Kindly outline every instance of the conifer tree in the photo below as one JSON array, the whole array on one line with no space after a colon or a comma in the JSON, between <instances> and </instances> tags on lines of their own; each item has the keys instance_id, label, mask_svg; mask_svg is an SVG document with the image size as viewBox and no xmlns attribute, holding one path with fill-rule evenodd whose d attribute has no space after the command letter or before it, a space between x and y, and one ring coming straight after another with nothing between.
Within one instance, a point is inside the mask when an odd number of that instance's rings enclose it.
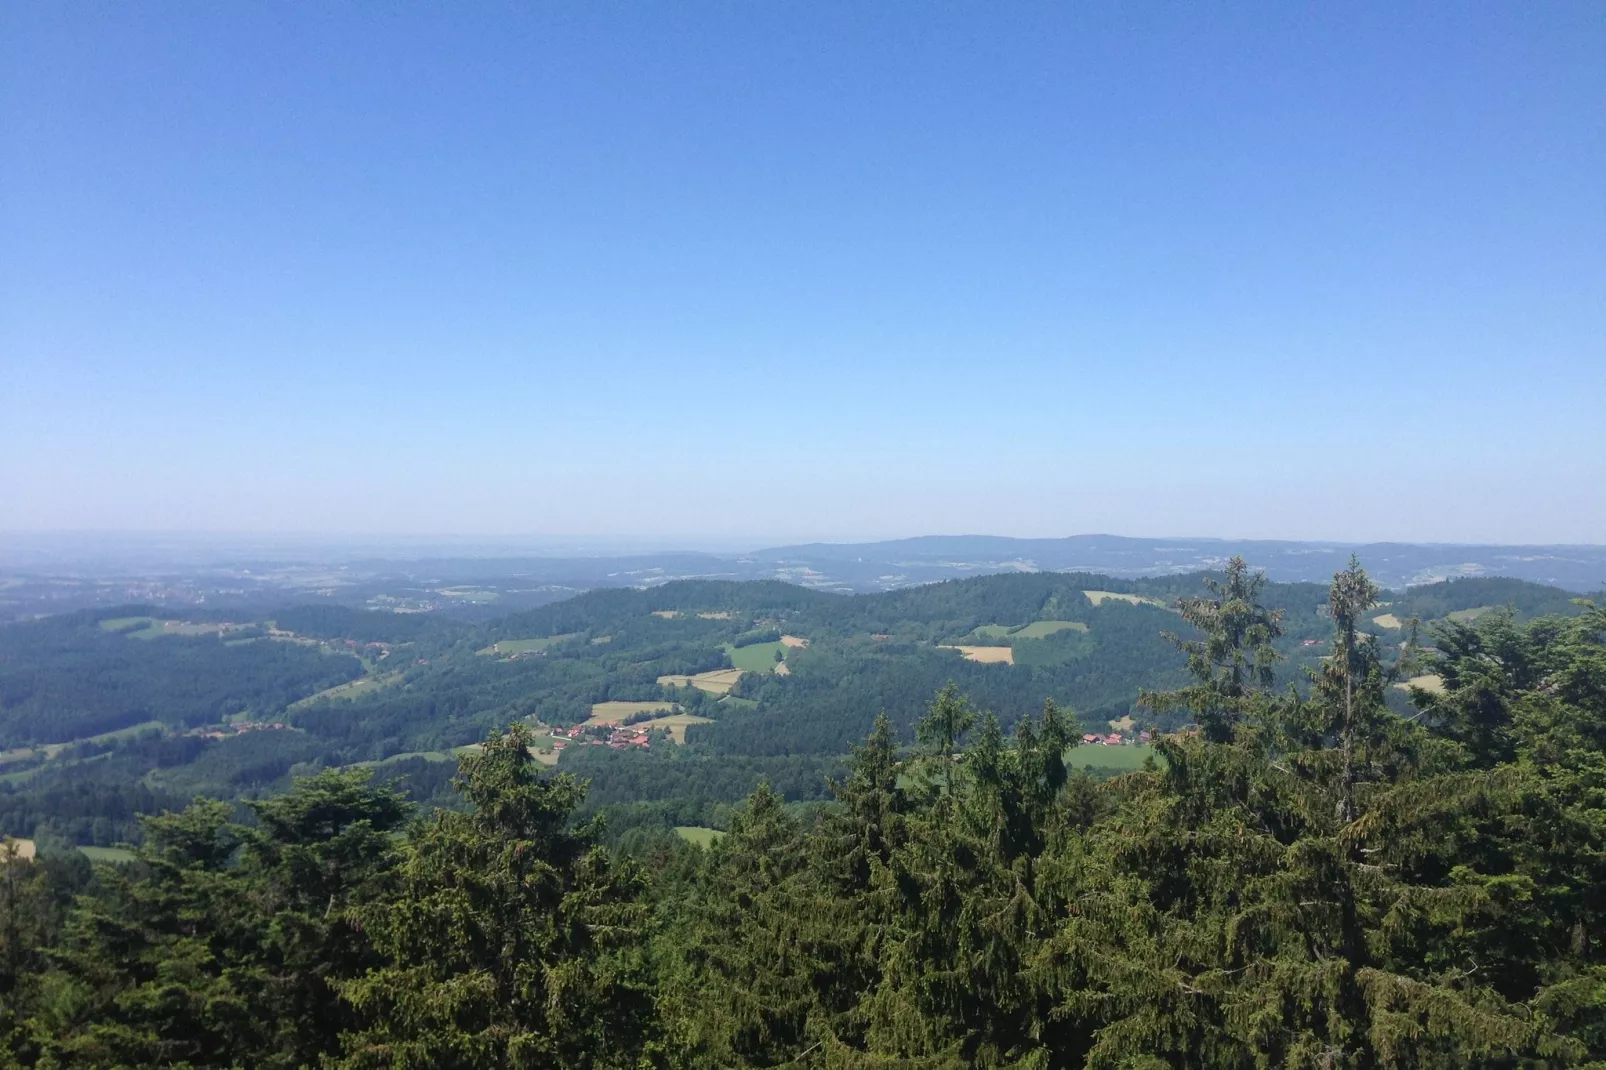
<instances>
[{"instance_id":1,"label":"conifer tree","mask_svg":"<svg viewBox=\"0 0 1606 1070\"><path fill-rule=\"evenodd\" d=\"M541 777L531 756L529 731L519 724L463 760L456 784L470 811L438 811L414 832L403 854L394 894L361 908L358 918L386 963L337 986L361 1021L345 1038L343 1056L332 1064L347 1067L609 1067L634 1065L651 1039L651 1002L642 947L646 917L639 878L626 866L616 866L596 843L594 828L569 824L585 788L569 774Z\"/></svg>"},{"instance_id":2,"label":"conifer tree","mask_svg":"<svg viewBox=\"0 0 1606 1070\"><path fill-rule=\"evenodd\" d=\"M1195 639L1165 632L1165 637L1184 653L1193 684L1168 692L1141 692L1140 703L1157 711L1192 711L1205 737L1212 742L1227 742L1250 706L1254 693L1269 690L1274 681L1274 666L1279 657L1272 644L1282 635L1281 610L1268 609L1259 602L1265 583L1264 572L1251 575L1244 559L1235 555L1228 563L1223 582L1208 577L1205 582L1211 597L1190 596L1177 599L1175 609L1201 636Z\"/></svg>"}]
</instances>

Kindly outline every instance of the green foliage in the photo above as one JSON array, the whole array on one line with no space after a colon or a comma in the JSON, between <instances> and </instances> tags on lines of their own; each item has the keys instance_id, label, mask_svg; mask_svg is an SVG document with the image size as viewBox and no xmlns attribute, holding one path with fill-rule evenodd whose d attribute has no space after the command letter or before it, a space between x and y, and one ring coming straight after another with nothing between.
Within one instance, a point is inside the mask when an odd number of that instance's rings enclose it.
<instances>
[{"instance_id":1,"label":"green foliage","mask_svg":"<svg viewBox=\"0 0 1606 1070\"><path fill-rule=\"evenodd\" d=\"M249 821L213 801L148 819L135 863L83 873L83 860L9 861L0 884L0 1026L10 1060L28 1066L636 1067L1583 1068L1606 1062L1606 608L1580 601L1573 614L1522 622L1509 612L1435 626L1430 668L1445 684L1402 717L1386 701L1417 655L1361 631L1380 594L1353 561L1327 589L1327 658L1309 665L1308 687L1278 691L1272 670L1279 623L1242 567L1182 609L1199 636L1179 639L1193 683L1156 699L1198 716L1203 729L1162 737L1153 764L1102 780L1066 769L1079 730L1054 701L1007 721L958 681L928 691L911 739L891 714L878 715L843 767L812 766L833 801L813 803L789 762L703 752L583 758L604 786L629 756L662 777L609 797L603 810L626 826L610 851L577 778L536 766L524 727L492 736L458 771L455 802L402 829L407 804L360 773L323 773L249 806ZM729 783L690 795L724 760L738 766ZM693 848L674 827L725 830ZM799 677L833 639L797 652ZM770 774L735 808L716 800ZM708 588L688 608L721 606Z\"/></svg>"}]
</instances>

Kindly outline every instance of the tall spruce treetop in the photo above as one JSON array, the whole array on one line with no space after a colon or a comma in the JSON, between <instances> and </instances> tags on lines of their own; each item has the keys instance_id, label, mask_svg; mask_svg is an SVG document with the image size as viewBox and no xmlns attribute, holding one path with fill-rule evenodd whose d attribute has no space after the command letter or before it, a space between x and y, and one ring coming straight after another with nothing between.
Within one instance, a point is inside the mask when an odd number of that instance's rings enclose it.
<instances>
[{"instance_id":1,"label":"tall spruce treetop","mask_svg":"<svg viewBox=\"0 0 1606 1070\"><path fill-rule=\"evenodd\" d=\"M1243 558L1234 555L1226 567L1225 582L1205 579L1210 595L1178 598L1174 607L1201 635L1196 640L1165 632L1165 637L1187 656L1187 669L1194 682L1180 689L1164 692L1141 691L1140 703L1157 711L1187 710L1193 713L1205 737L1212 742L1228 742L1255 692L1268 690L1274 682L1274 666L1279 656L1271 644L1282 635L1282 610L1270 610L1258 602L1266 580L1263 572L1251 574Z\"/></svg>"}]
</instances>

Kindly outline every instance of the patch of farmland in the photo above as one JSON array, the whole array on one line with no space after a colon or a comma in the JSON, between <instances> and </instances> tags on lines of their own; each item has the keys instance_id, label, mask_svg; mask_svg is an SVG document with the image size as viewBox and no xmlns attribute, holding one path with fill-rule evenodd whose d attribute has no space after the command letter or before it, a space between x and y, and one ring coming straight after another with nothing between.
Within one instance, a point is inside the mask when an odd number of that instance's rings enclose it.
<instances>
[{"instance_id":1,"label":"patch of farmland","mask_svg":"<svg viewBox=\"0 0 1606 1070\"><path fill-rule=\"evenodd\" d=\"M1485 614L1493 611L1498 607L1490 606L1481 606L1472 608L1453 611L1447 614L1447 620L1458 623L1467 623L1475 620Z\"/></svg>"},{"instance_id":2,"label":"patch of farmland","mask_svg":"<svg viewBox=\"0 0 1606 1070\"><path fill-rule=\"evenodd\" d=\"M704 848L709 848L724 837L725 833L715 829L697 826L676 826L673 831L685 841Z\"/></svg>"},{"instance_id":3,"label":"patch of farmland","mask_svg":"<svg viewBox=\"0 0 1606 1070\"><path fill-rule=\"evenodd\" d=\"M806 648L810 645L809 640L797 636L787 635L781 635L780 642L785 646L789 648Z\"/></svg>"},{"instance_id":4,"label":"patch of farmland","mask_svg":"<svg viewBox=\"0 0 1606 1070\"><path fill-rule=\"evenodd\" d=\"M164 636L185 636L222 635L250 627L250 625L225 622L191 622L159 619L147 617L129 617L103 620L98 624L102 630L119 632L128 637L140 639L152 639Z\"/></svg>"},{"instance_id":5,"label":"patch of farmland","mask_svg":"<svg viewBox=\"0 0 1606 1070\"><path fill-rule=\"evenodd\" d=\"M980 663L1014 664L1013 648L1002 646L940 645L938 649L950 649L959 651L964 658Z\"/></svg>"},{"instance_id":6,"label":"patch of farmland","mask_svg":"<svg viewBox=\"0 0 1606 1070\"><path fill-rule=\"evenodd\" d=\"M1388 629L1399 629L1403 627L1403 622L1395 615L1391 613L1384 613L1373 618L1372 623L1377 626Z\"/></svg>"},{"instance_id":7,"label":"patch of farmland","mask_svg":"<svg viewBox=\"0 0 1606 1070\"><path fill-rule=\"evenodd\" d=\"M1072 630L1083 632L1088 632L1088 624L1077 622L1053 620L1049 621L1038 621L1030 623L1009 633L1011 638L1041 639L1061 631Z\"/></svg>"},{"instance_id":8,"label":"patch of farmland","mask_svg":"<svg viewBox=\"0 0 1606 1070\"><path fill-rule=\"evenodd\" d=\"M1152 747L1131 745L1112 746L1093 744L1071 747L1065 757L1068 766L1075 769L1102 769L1126 772L1135 771L1142 768L1146 760L1152 755L1158 763L1164 760Z\"/></svg>"},{"instance_id":9,"label":"patch of farmland","mask_svg":"<svg viewBox=\"0 0 1606 1070\"><path fill-rule=\"evenodd\" d=\"M123 864L135 861L137 856L133 851L125 848L89 846L81 846L77 849L92 861L102 862L114 864Z\"/></svg>"},{"instance_id":10,"label":"patch of farmland","mask_svg":"<svg viewBox=\"0 0 1606 1070\"><path fill-rule=\"evenodd\" d=\"M504 640L476 652L482 655L499 655L506 656L543 651L555 645L578 637L582 633L572 632L562 634L536 638Z\"/></svg>"},{"instance_id":11,"label":"patch of farmland","mask_svg":"<svg viewBox=\"0 0 1606 1070\"><path fill-rule=\"evenodd\" d=\"M402 671L398 670L381 676L367 676L332 687L292 703L287 709L299 709L321 700L351 698L401 682L403 675Z\"/></svg>"},{"instance_id":12,"label":"patch of farmland","mask_svg":"<svg viewBox=\"0 0 1606 1070\"><path fill-rule=\"evenodd\" d=\"M1423 674L1409 679L1394 686L1403 690L1411 687L1415 687L1436 694L1443 694L1445 690L1444 682L1438 674Z\"/></svg>"},{"instance_id":13,"label":"patch of farmland","mask_svg":"<svg viewBox=\"0 0 1606 1070\"><path fill-rule=\"evenodd\" d=\"M500 597L500 592L491 589L468 586L460 586L437 589L435 593L447 598L473 603L485 603L497 601Z\"/></svg>"},{"instance_id":14,"label":"patch of farmland","mask_svg":"<svg viewBox=\"0 0 1606 1070\"><path fill-rule=\"evenodd\" d=\"M743 673L742 669L720 669L693 675L675 674L665 675L657 677L657 683L662 686L684 687L691 686L712 694L725 695L732 689Z\"/></svg>"},{"instance_id":15,"label":"patch of farmland","mask_svg":"<svg viewBox=\"0 0 1606 1070\"><path fill-rule=\"evenodd\" d=\"M1095 607L1100 605L1107 600L1115 600L1124 601L1133 605L1147 604L1161 608L1166 608L1163 602L1151 597L1115 592L1088 590L1083 592Z\"/></svg>"},{"instance_id":16,"label":"patch of farmland","mask_svg":"<svg viewBox=\"0 0 1606 1070\"><path fill-rule=\"evenodd\" d=\"M786 645L781 641L758 643L737 647L727 644L725 648L735 668L758 673L774 673L777 662L775 653L784 651Z\"/></svg>"},{"instance_id":17,"label":"patch of farmland","mask_svg":"<svg viewBox=\"0 0 1606 1070\"><path fill-rule=\"evenodd\" d=\"M719 620L729 620L733 619L733 614L728 611L719 611L717 612L698 612L697 615L700 619Z\"/></svg>"},{"instance_id":18,"label":"patch of farmland","mask_svg":"<svg viewBox=\"0 0 1606 1070\"><path fill-rule=\"evenodd\" d=\"M714 723L708 718L684 713L680 713L654 719L650 722L644 722L634 727L644 727L654 729L667 728L672 741L678 744L684 744L686 730L690 725Z\"/></svg>"},{"instance_id":19,"label":"patch of farmland","mask_svg":"<svg viewBox=\"0 0 1606 1070\"><path fill-rule=\"evenodd\" d=\"M668 713L673 709L673 702L660 701L609 701L593 704L591 708L591 715L585 724L591 726L609 723L622 723L626 718L645 713L663 712Z\"/></svg>"}]
</instances>

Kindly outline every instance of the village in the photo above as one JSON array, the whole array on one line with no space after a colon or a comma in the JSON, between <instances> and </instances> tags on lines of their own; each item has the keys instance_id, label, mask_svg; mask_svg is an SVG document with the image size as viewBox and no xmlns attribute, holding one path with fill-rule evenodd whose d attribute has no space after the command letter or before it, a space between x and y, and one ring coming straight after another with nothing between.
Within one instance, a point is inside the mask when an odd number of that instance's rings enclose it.
<instances>
[{"instance_id":1,"label":"village","mask_svg":"<svg viewBox=\"0 0 1606 1070\"><path fill-rule=\"evenodd\" d=\"M616 750L623 750L634 747L643 750L650 749L652 732L645 724L640 727L624 726L617 722L609 721L593 724L581 724L566 729L560 728L552 729L553 747L560 752L571 744L594 746L607 746ZM660 728L657 733L665 734L668 730Z\"/></svg>"}]
</instances>

